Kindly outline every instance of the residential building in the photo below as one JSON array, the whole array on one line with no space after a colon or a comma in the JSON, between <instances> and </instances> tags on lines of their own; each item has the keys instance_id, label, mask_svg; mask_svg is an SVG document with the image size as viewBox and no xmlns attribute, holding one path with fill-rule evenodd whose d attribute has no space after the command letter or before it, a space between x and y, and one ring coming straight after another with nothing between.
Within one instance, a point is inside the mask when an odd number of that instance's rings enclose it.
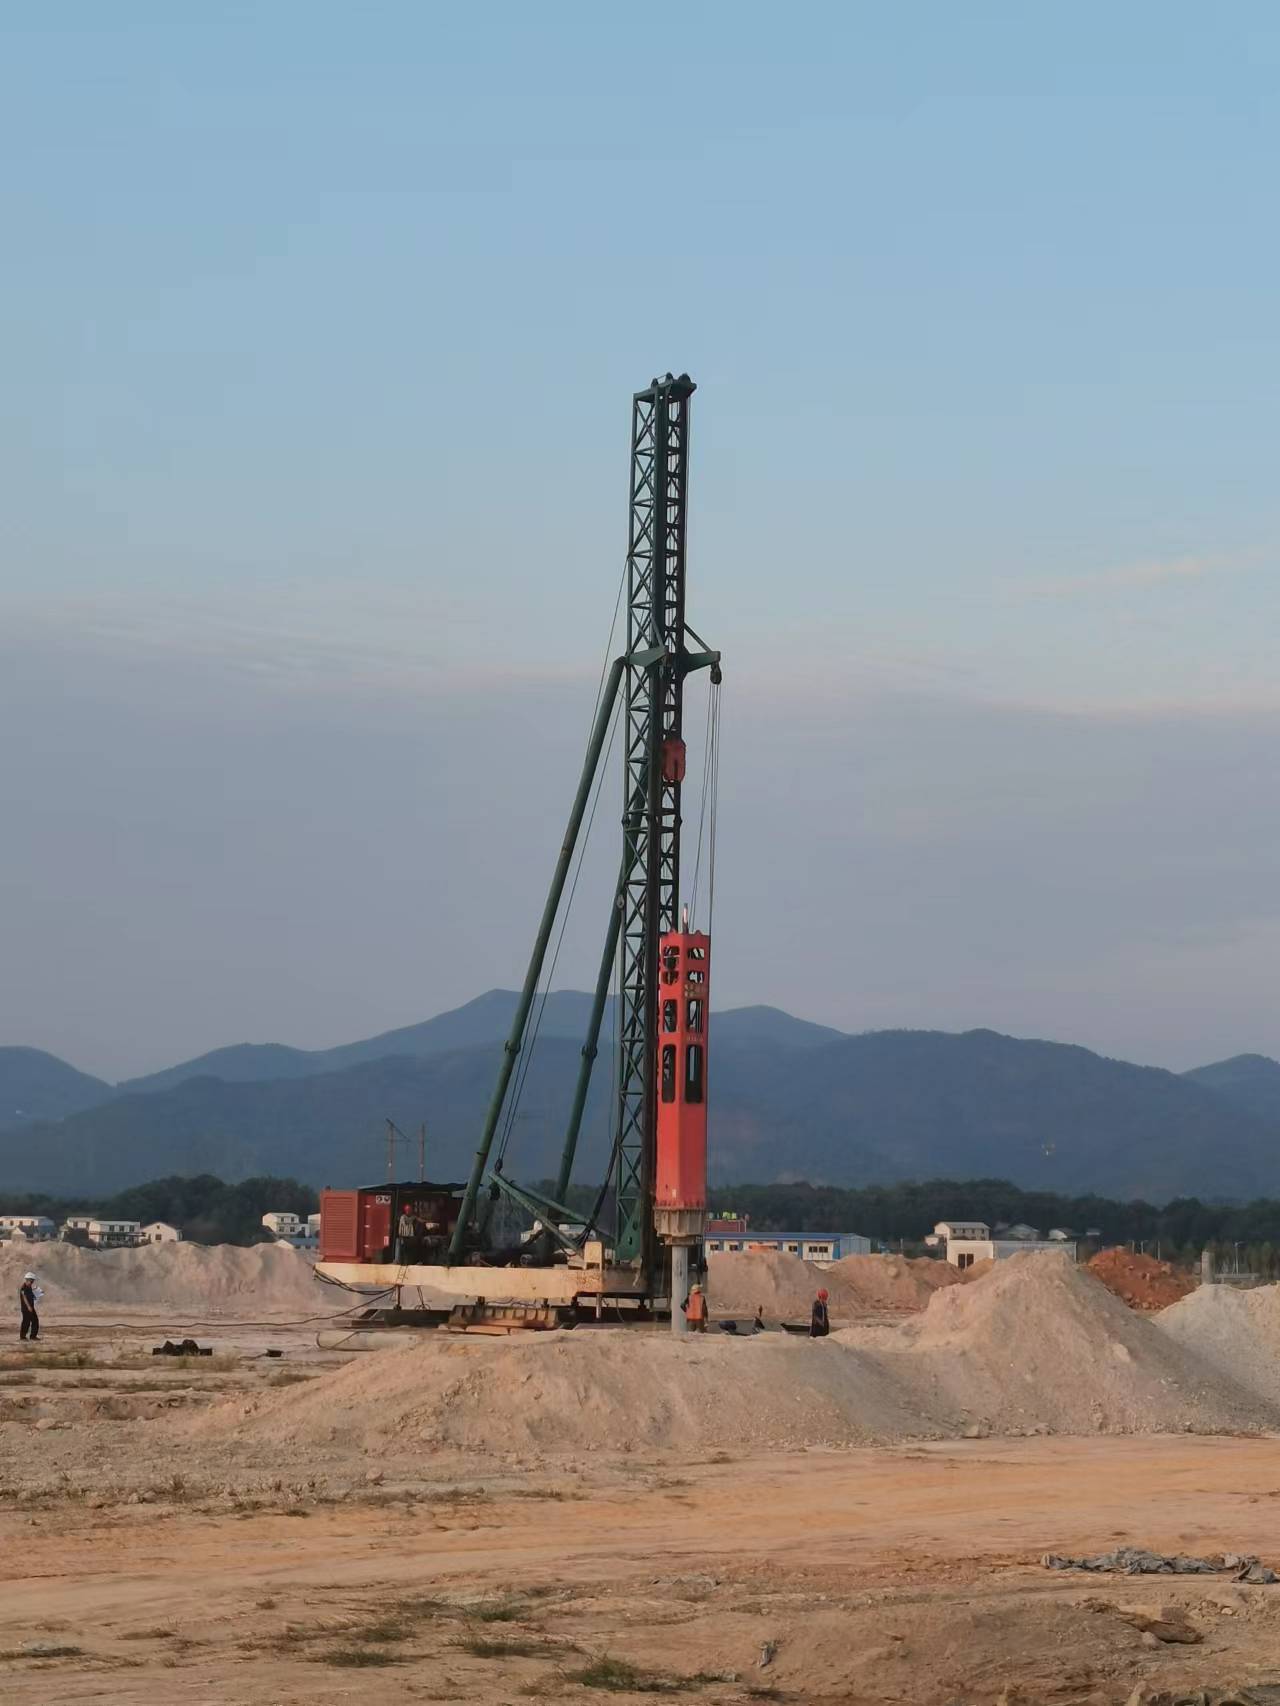
<instances>
[{"instance_id":1,"label":"residential building","mask_svg":"<svg viewBox=\"0 0 1280 1706\"><path fill-rule=\"evenodd\" d=\"M89 1229L96 1217L92 1215L69 1216L59 1227L59 1235L63 1240L78 1243L87 1243Z\"/></svg>"},{"instance_id":2,"label":"residential building","mask_svg":"<svg viewBox=\"0 0 1280 1706\"><path fill-rule=\"evenodd\" d=\"M318 1240L321 1229L321 1216L318 1212L307 1216L306 1229L307 1235Z\"/></svg>"},{"instance_id":3,"label":"residential building","mask_svg":"<svg viewBox=\"0 0 1280 1706\"><path fill-rule=\"evenodd\" d=\"M179 1229L167 1223L157 1221L140 1227L140 1242L146 1244L171 1243L181 1241L184 1234Z\"/></svg>"},{"instance_id":4,"label":"residential building","mask_svg":"<svg viewBox=\"0 0 1280 1706\"><path fill-rule=\"evenodd\" d=\"M263 1214L261 1224L276 1238L295 1238L305 1231L304 1223L296 1213L281 1211L274 1211Z\"/></svg>"},{"instance_id":5,"label":"residential building","mask_svg":"<svg viewBox=\"0 0 1280 1706\"><path fill-rule=\"evenodd\" d=\"M56 1238L58 1229L54 1221L45 1215L0 1215L0 1233L5 1233L12 1238L34 1242L50 1241Z\"/></svg>"},{"instance_id":6,"label":"residential building","mask_svg":"<svg viewBox=\"0 0 1280 1706\"><path fill-rule=\"evenodd\" d=\"M137 1220L95 1218L88 1223L87 1234L89 1244L96 1248L112 1248L136 1245L140 1240L140 1224Z\"/></svg>"},{"instance_id":7,"label":"residential building","mask_svg":"<svg viewBox=\"0 0 1280 1706\"><path fill-rule=\"evenodd\" d=\"M960 1269L970 1268L977 1261L1000 1260L1031 1251L1066 1250L1075 1258L1077 1245L1070 1239L1039 1239L1035 1229L1020 1225L999 1229L1000 1235L995 1237L986 1222L939 1222L926 1243L934 1246L945 1245L946 1259Z\"/></svg>"}]
</instances>

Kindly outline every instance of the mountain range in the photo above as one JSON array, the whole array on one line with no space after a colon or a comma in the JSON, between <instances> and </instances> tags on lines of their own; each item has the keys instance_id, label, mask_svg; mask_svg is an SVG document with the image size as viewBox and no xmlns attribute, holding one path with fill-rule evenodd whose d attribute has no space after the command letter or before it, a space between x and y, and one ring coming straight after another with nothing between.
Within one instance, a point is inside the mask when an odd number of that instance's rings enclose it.
<instances>
[{"instance_id":1,"label":"mountain range","mask_svg":"<svg viewBox=\"0 0 1280 1706\"><path fill-rule=\"evenodd\" d=\"M711 1043L711 1166L719 1183L804 1178L843 1186L933 1176L1006 1178L1026 1187L1162 1201L1182 1195L1231 1200L1279 1193L1274 1158L1280 1145L1280 1062L1249 1054L1179 1074L1113 1060L1079 1047L991 1032L880 1031L851 1036L764 1006L715 1013ZM458 1009L376 1037L316 1052L269 1044L237 1044L114 1087L34 1048L0 1048L0 1188L103 1195L160 1174L210 1172L230 1180L266 1173L292 1175L318 1185L366 1182L385 1176L387 1117L409 1134L427 1122L428 1171L435 1178L466 1176L517 997L495 989ZM589 1005L588 995L566 990L547 997L509 1131L508 1172L529 1179L554 1175ZM608 1154L608 1050L603 1044L575 1176L598 1179ZM415 1143L396 1159L401 1172L416 1170Z\"/></svg>"}]
</instances>

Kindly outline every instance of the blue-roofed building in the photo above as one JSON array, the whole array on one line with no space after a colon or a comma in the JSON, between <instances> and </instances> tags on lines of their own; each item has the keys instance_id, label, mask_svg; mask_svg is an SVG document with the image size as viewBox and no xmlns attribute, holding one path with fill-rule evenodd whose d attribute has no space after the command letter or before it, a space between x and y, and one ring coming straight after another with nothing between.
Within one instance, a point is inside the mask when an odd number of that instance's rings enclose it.
<instances>
[{"instance_id":1,"label":"blue-roofed building","mask_svg":"<svg viewBox=\"0 0 1280 1706\"><path fill-rule=\"evenodd\" d=\"M871 1254L874 1246L868 1237L847 1232L757 1232L748 1230L746 1220L712 1219L708 1223L704 1237L704 1248L708 1254L736 1253L745 1251L780 1250L820 1266L826 1265L849 1256Z\"/></svg>"}]
</instances>

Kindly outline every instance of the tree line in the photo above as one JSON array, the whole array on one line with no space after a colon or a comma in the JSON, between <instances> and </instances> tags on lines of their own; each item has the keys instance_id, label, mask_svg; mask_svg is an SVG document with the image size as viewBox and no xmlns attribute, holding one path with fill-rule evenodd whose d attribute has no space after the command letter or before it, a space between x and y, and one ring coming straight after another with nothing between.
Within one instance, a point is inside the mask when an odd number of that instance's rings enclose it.
<instances>
[{"instance_id":1,"label":"tree line","mask_svg":"<svg viewBox=\"0 0 1280 1706\"><path fill-rule=\"evenodd\" d=\"M304 1216L318 1210L319 1198L315 1189L292 1178L259 1177L229 1184L212 1175L166 1177L135 1186L108 1197L58 1197L37 1192L5 1199L7 1213L43 1214L58 1222L74 1214L93 1214L99 1217L136 1220L143 1224L159 1220L176 1226L188 1240L205 1244L251 1245L271 1238L262 1225L262 1214L277 1210L292 1211Z\"/></svg>"},{"instance_id":2,"label":"tree line","mask_svg":"<svg viewBox=\"0 0 1280 1706\"><path fill-rule=\"evenodd\" d=\"M999 1179L964 1181L939 1179L850 1189L804 1183L716 1187L711 1196L715 1212L748 1214L752 1226L762 1231L852 1231L895 1246L918 1244L939 1220L972 1219L992 1224L1021 1222L1035 1226L1043 1233L1060 1226L1080 1236L1096 1227L1103 1245L1130 1244L1178 1261L1211 1246L1220 1259L1235 1259L1235 1247L1259 1253L1270 1244L1280 1249L1280 1199L1262 1199L1243 1205L1181 1197L1159 1207L1140 1199L1122 1202L1095 1195L1071 1196L1021 1188Z\"/></svg>"},{"instance_id":3,"label":"tree line","mask_svg":"<svg viewBox=\"0 0 1280 1706\"><path fill-rule=\"evenodd\" d=\"M1220 1265L1280 1277L1280 1198L1235 1204L1179 1198L1159 1207L1141 1200L1122 1202L1094 1195L1075 1196L1024 1190L1004 1180L953 1181L944 1179L850 1188L798 1183L717 1187L711 1193L712 1212L746 1214L757 1231L855 1232L892 1246L918 1247L937 1221L973 1218L991 1224L1025 1222L1042 1231L1061 1226L1080 1236L1096 1228L1104 1245L1130 1244L1175 1261L1195 1261L1208 1246ZM39 1193L4 1198L7 1213L45 1213L58 1222L71 1214L93 1212L103 1217L170 1222L194 1242L248 1245L269 1237L260 1223L264 1212L284 1209L307 1215L319 1207L317 1190L295 1179L264 1176L229 1184L212 1175L166 1177L129 1188L108 1197L60 1197ZM595 1185L572 1186L567 1206L585 1216L599 1199ZM600 1223L612 1224L611 1204L606 1196ZM544 1180L538 1188L550 1195L554 1183Z\"/></svg>"}]
</instances>

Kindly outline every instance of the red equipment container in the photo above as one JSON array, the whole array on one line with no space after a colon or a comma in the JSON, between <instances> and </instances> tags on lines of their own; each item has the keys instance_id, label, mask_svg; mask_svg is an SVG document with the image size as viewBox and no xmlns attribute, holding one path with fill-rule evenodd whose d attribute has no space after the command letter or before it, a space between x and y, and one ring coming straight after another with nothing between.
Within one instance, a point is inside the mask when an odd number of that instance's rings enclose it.
<instances>
[{"instance_id":1,"label":"red equipment container","mask_svg":"<svg viewBox=\"0 0 1280 1706\"><path fill-rule=\"evenodd\" d=\"M661 937L659 947L655 1212L670 1223L675 1216L692 1215L699 1231L706 1206L707 1139L707 1063L710 954L709 936L701 932L675 931Z\"/></svg>"},{"instance_id":2,"label":"red equipment container","mask_svg":"<svg viewBox=\"0 0 1280 1706\"><path fill-rule=\"evenodd\" d=\"M346 1190L324 1189L321 1193L320 1261L354 1263L382 1263L394 1260L395 1223L404 1210L437 1227L440 1240L451 1235L459 1212L458 1194L463 1187L422 1182L406 1182Z\"/></svg>"},{"instance_id":3,"label":"red equipment container","mask_svg":"<svg viewBox=\"0 0 1280 1706\"><path fill-rule=\"evenodd\" d=\"M377 1261L391 1244L392 1188L388 1186L380 1189L322 1190L321 1198L320 1260L355 1262Z\"/></svg>"}]
</instances>

